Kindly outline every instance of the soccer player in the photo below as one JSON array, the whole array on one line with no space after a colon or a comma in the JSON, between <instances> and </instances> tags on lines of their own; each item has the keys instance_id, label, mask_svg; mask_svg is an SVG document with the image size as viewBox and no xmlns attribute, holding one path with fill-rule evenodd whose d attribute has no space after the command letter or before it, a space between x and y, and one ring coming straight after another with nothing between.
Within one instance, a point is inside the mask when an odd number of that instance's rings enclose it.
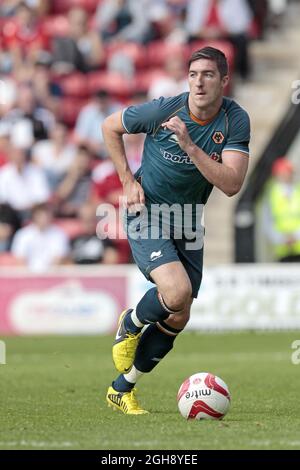
<instances>
[{"instance_id":1,"label":"soccer player","mask_svg":"<svg viewBox=\"0 0 300 470\"><path fill-rule=\"evenodd\" d=\"M113 347L113 361L120 374L108 389L106 399L109 405L127 414L141 414L148 413L138 403L135 393L135 384L144 373L148 373L171 351L175 339L188 322L193 299L197 297L202 277L203 247L203 228L200 222L203 208L214 185L228 196L233 196L240 190L247 171L249 152L250 126L248 114L233 100L222 96L229 79L227 59L221 50L210 47L206 47L193 53L189 61L188 81L190 91L171 98L160 98L151 102L129 107L108 117L103 124L103 134L108 151L114 163L123 186L127 202L126 210L127 234L135 261L145 277L155 284L142 298L136 306L122 312L116 337ZM126 159L122 136L126 133L146 133L141 167L133 177ZM162 208L170 208L169 219L164 216L164 211L156 212ZM182 217L178 219L178 208L182 209Z\"/></svg>"}]
</instances>

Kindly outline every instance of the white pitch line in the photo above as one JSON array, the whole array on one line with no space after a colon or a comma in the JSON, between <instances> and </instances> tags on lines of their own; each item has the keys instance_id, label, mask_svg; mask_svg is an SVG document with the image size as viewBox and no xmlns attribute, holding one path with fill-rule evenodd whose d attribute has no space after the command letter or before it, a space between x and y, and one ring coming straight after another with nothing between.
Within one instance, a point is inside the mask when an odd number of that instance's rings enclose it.
<instances>
[{"instance_id":1,"label":"white pitch line","mask_svg":"<svg viewBox=\"0 0 300 470\"><path fill-rule=\"evenodd\" d=\"M0 449L2 446L19 447L70 447L76 445L77 445L77 443L65 441L61 442L57 442L37 441L31 441L22 440L18 441L0 441Z\"/></svg>"}]
</instances>

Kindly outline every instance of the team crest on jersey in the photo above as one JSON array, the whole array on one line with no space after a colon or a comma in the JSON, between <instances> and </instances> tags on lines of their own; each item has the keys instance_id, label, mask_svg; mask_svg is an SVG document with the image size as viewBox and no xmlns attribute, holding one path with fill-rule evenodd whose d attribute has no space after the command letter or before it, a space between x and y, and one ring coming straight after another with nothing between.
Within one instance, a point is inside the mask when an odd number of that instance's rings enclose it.
<instances>
[{"instance_id":1,"label":"team crest on jersey","mask_svg":"<svg viewBox=\"0 0 300 470\"><path fill-rule=\"evenodd\" d=\"M218 144L222 144L225 138L222 132L221 131L218 131L214 132L214 133L212 137L213 142L214 140L214 143Z\"/></svg>"}]
</instances>

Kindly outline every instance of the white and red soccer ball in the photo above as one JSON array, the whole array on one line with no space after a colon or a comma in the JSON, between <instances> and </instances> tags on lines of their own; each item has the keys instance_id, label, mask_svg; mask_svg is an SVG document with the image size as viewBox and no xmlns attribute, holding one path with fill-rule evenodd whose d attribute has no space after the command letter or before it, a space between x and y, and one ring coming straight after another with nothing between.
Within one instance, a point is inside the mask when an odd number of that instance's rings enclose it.
<instances>
[{"instance_id":1,"label":"white and red soccer ball","mask_svg":"<svg viewBox=\"0 0 300 470\"><path fill-rule=\"evenodd\" d=\"M221 419L225 416L229 409L231 400L230 393L226 384L222 379L210 373L205 373L203 372L192 375L183 382L177 394L178 407L181 414L185 419L194 419L198 420L203 419Z\"/></svg>"}]
</instances>

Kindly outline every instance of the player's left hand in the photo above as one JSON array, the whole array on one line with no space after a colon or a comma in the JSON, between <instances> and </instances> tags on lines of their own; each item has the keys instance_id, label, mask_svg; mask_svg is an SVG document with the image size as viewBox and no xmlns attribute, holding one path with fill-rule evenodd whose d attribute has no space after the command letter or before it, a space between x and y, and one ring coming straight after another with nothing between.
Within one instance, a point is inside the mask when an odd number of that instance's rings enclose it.
<instances>
[{"instance_id":1,"label":"player's left hand","mask_svg":"<svg viewBox=\"0 0 300 470\"><path fill-rule=\"evenodd\" d=\"M190 137L185 124L178 116L173 116L170 120L163 123L162 122L162 127L166 129L166 128L170 130L175 133L178 138L178 142L181 148L188 153L188 149L193 145L193 143Z\"/></svg>"}]
</instances>

